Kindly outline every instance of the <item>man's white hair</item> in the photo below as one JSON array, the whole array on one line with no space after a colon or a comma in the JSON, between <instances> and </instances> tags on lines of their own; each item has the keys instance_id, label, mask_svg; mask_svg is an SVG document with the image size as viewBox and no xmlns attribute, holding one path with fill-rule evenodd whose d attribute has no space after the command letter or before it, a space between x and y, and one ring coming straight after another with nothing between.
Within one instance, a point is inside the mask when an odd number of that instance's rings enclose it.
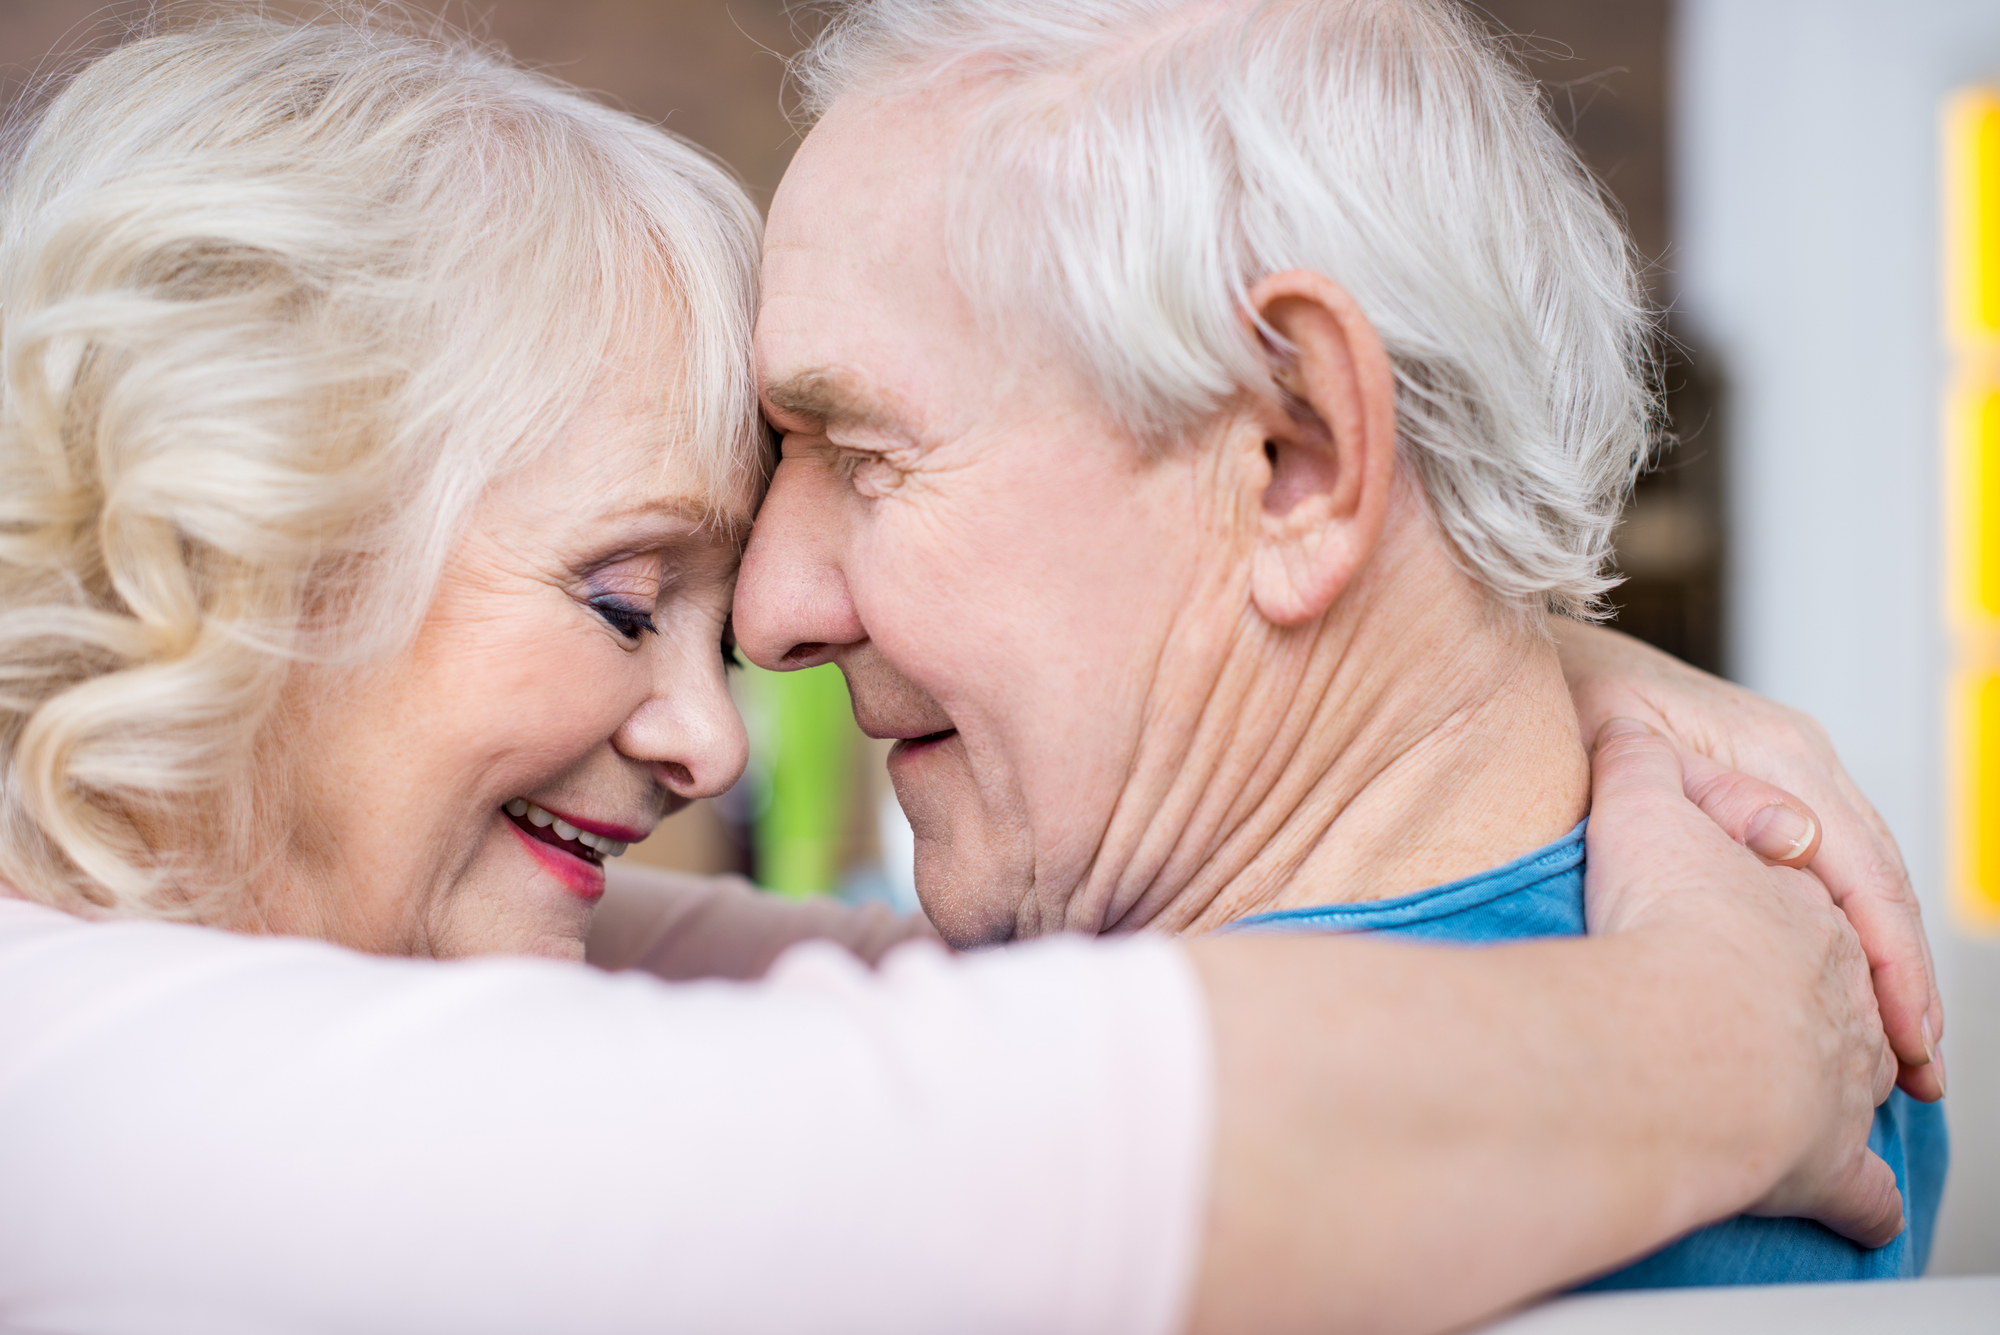
<instances>
[{"instance_id":1,"label":"man's white hair","mask_svg":"<svg viewBox=\"0 0 2000 1335\"><path fill-rule=\"evenodd\" d=\"M0 198L0 881L62 906L219 914L283 846L290 809L300 675L375 663L411 640L468 518L490 483L553 447L614 369L657 369L661 441L723 503L746 499L762 464L749 355L758 228L755 213L728 173L691 145L472 45L336 15L307 25L250 17L204 22L133 41L89 64L9 125Z\"/></svg>"},{"instance_id":2,"label":"man's white hair","mask_svg":"<svg viewBox=\"0 0 2000 1335\"><path fill-rule=\"evenodd\" d=\"M1476 20L1448 0L858 0L844 7L797 67L812 114L845 97L882 97L963 80L973 93L970 126L956 150L950 210L952 270L994 328L1027 326L1084 365L1111 408L1151 440L1181 437L1244 387L1265 383L1281 346L1246 318L1246 290L1265 275L1300 267L1342 283L1377 328L1396 370L1400 443L1462 565L1505 603L1590 616L1615 580L1607 571L1612 529L1657 431L1651 357L1653 325L1624 228L1549 116L1536 86Z\"/></svg>"}]
</instances>

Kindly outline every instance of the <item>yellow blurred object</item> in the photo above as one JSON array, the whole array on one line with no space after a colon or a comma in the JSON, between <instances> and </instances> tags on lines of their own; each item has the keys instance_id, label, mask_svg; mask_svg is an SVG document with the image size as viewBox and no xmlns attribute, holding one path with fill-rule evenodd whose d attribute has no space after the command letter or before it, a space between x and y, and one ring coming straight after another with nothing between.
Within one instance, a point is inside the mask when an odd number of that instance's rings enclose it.
<instances>
[{"instance_id":1,"label":"yellow blurred object","mask_svg":"<svg viewBox=\"0 0 2000 1335\"><path fill-rule=\"evenodd\" d=\"M1961 634L1984 640L1982 632L2000 624L2000 384L1975 380L1954 390L1946 407L1949 564L1947 586L1952 621Z\"/></svg>"},{"instance_id":2,"label":"yellow blurred object","mask_svg":"<svg viewBox=\"0 0 2000 1335\"><path fill-rule=\"evenodd\" d=\"M1958 796L1953 813L1958 912L1965 924L1989 929L2000 925L2000 821L1992 818L2000 809L2000 671L1982 670L1962 673L1952 696L1952 731L1955 739L1954 778Z\"/></svg>"},{"instance_id":3,"label":"yellow blurred object","mask_svg":"<svg viewBox=\"0 0 2000 1335\"><path fill-rule=\"evenodd\" d=\"M2000 930L2000 88L1982 87L1963 91L1948 100L1943 117L1945 340L1956 361L1944 410L1947 616L1954 634L1956 659L1948 720L1955 908L1965 927Z\"/></svg>"},{"instance_id":4,"label":"yellow blurred object","mask_svg":"<svg viewBox=\"0 0 2000 1335\"><path fill-rule=\"evenodd\" d=\"M1945 130L1947 307L1953 340L1963 345L2000 342L2000 89L1978 88L1958 93L1947 105Z\"/></svg>"}]
</instances>

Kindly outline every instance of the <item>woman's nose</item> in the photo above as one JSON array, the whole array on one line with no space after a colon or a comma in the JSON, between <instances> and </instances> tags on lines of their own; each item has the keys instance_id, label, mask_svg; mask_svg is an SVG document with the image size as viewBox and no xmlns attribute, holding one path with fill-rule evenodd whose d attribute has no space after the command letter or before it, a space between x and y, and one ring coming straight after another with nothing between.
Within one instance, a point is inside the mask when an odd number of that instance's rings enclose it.
<instances>
[{"instance_id":1,"label":"woman's nose","mask_svg":"<svg viewBox=\"0 0 2000 1335\"><path fill-rule=\"evenodd\" d=\"M664 667L660 687L627 718L613 739L614 746L627 757L653 765L660 783L678 796L689 799L720 795L733 785L747 766L748 742L744 724L729 693L718 654L705 653L700 661L678 661Z\"/></svg>"},{"instance_id":2,"label":"woman's nose","mask_svg":"<svg viewBox=\"0 0 2000 1335\"><path fill-rule=\"evenodd\" d=\"M766 669L783 670L812 666L831 659L837 650L867 637L851 598L842 562L851 508L841 504L836 479L816 460L789 457L779 462L752 531L739 573L733 615L737 644L747 659Z\"/></svg>"}]
</instances>

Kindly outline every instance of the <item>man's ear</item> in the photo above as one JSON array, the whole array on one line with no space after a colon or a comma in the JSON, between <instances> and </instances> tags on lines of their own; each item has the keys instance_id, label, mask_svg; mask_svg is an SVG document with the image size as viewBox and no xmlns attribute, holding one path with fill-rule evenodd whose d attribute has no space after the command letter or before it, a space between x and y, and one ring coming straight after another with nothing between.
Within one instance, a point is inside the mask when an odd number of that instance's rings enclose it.
<instances>
[{"instance_id":1,"label":"man's ear","mask_svg":"<svg viewBox=\"0 0 2000 1335\"><path fill-rule=\"evenodd\" d=\"M1320 274L1293 269L1266 277L1249 290L1250 309L1293 350L1273 374L1278 401L1263 414L1264 452L1269 468L1252 571L1252 597L1262 616L1278 626L1300 625L1324 613L1338 598L1381 540L1395 474L1396 436L1395 385L1392 367L1373 326L1344 289Z\"/></svg>"}]
</instances>

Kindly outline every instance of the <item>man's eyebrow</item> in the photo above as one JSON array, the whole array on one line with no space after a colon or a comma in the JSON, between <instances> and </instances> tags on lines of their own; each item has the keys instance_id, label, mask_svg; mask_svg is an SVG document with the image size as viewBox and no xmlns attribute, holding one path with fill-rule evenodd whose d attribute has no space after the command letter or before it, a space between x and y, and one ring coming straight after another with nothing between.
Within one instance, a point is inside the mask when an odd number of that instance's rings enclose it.
<instances>
[{"instance_id":1,"label":"man's eyebrow","mask_svg":"<svg viewBox=\"0 0 2000 1335\"><path fill-rule=\"evenodd\" d=\"M847 374L826 368L814 368L794 375L765 388L762 395L770 406L787 416L818 424L822 427L837 425L883 425L892 421L895 415L882 397Z\"/></svg>"}]
</instances>

